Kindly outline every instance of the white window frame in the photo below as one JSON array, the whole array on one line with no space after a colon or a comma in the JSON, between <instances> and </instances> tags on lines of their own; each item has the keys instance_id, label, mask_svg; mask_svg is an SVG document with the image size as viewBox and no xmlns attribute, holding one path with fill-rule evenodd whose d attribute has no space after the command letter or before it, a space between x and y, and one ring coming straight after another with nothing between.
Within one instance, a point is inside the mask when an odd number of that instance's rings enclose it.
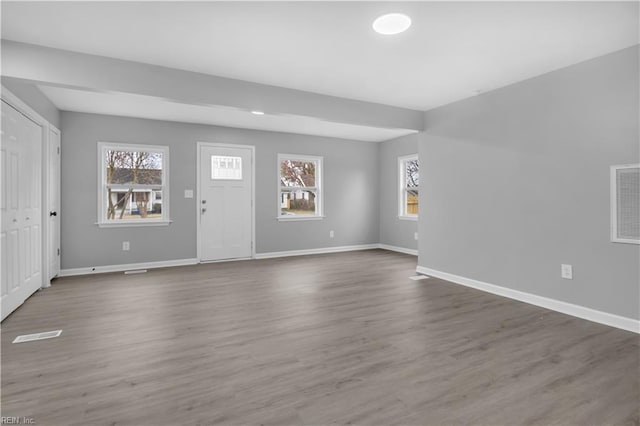
<instances>
[{"instance_id":1,"label":"white window frame","mask_svg":"<svg viewBox=\"0 0 640 426\"><path fill-rule=\"evenodd\" d=\"M96 224L100 227L129 227L152 226L165 226L171 223L170 217L169 170L169 147L153 145L124 143L98 142L98 172L97 205L98 211ZM145 189L151 189L161 187L162 191L162 218L158 219L123 219L107 220L106 215L106 179L105 154L107 150L135 151L156 152L162 153L163 157L162 168L162 185L135 185L136 188ZM118 185L116 186L129 189L132 185Z\"/></svg>"},{"instance_id":2,"label":"white window frame","mask_svg":"<svg viewBox=\"0 0 640 426\"><path fill-rule=\"evenodd\" d=\"M409 220L418 221L418 214L410 214L406 212L406 199L407 195L406 176L406 162L415 160L419 160L418 154L407 155L398 157L398 218L402 220ZM417 187L411 188L419 192L420 185Z\"/></svg>"},{"instance_id":3,"label":"white window frame","mask_svg":"<svg viewBox=\"0 0 640 426\"><path fill-rule=\"evenodd\" d=\"M277 161L277 183L278 187L277 206L277 220L282 221L320 220L324 219L323 208L324 201L322 180L323 174L323 157L317 156L290 154L278 154ZM280 166L283 160L301 161L308 162L316 162L315 187L284 187L281 185ZM284 216L281 215L281 203L283 188L289 189L316 190L316 198L315 202L316 208L316 213L312 215Z\"/></svg>"},{"instance_id":4,"label":"white window frame","mask_svg":"<svg viewBox=\"0 0 640 426\"><path fill-rule=\"evenodd\" d=\"M634 164L614 165L610 167L610 202L611 224L610 234L611 242L633 244L640 244L640 240L624 238L619 238L617 235L617 230L618 226L617 219L618 214L617 209L618 200L617 197L617 171L623 169L640 168L640 163L636 163Z\"/></svg>"}]
</instances>

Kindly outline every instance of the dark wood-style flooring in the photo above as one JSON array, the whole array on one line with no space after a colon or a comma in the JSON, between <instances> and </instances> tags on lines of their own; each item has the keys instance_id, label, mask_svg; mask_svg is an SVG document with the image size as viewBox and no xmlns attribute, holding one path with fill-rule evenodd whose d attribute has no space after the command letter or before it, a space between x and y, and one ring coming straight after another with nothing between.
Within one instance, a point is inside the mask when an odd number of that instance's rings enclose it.
<instances>
[{"instance_id":1,"label":"dark wood-style flooring","mask_svg":"<svg viewBox=\"0 0 640 426\"><path fill-rule=\"evenodd\" d=\"M51 288L37 293L2 324L2 416L32 417L37 425L259 425L318 425L341 424L378 425L442 425L463 424L508 425L533 424L588 425L639 424L639 339L637 335L435 279L412 281L407 278L415 273L416 257L379 250L202 265L153 270L141 275L108 274L58 279ZM12 345L16 335L63 328L60 338Z\"/></svg>"}]
</instances>

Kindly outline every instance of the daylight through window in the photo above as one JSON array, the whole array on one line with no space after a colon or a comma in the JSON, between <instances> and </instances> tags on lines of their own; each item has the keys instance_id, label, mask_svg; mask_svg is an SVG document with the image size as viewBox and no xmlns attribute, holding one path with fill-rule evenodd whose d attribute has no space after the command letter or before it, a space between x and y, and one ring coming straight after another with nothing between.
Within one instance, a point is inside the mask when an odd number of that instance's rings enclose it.
<instances>
[{"instance_id":1,"label":"daylight through window","mask_svg":"<svg viewBox=\"0 0 640 426\"><path fill-rule=\"evenodd\" d=\"M278 219L299 219L318 218L322 217L322 196L321 187L322 157L279 155L278 159L279 179L278 204Z\"/></svg>"},{"instance_id":2,"label":"daylight through window","mask_svg":"<svg viewBox=\"0 0 640 426\"><path fill-rule=\"evenodd\" d=\"M399 158L400 185L399 192L399 218L417 218L418 214L419 184L419 163L417 155L412 155Z\"/></svg>"},{"instance_id":3,"label":"daylight through window","mask_svg":"<svg viewBox=\"0 0 640 426\"><path fill-rule=\"evenodd\" d=\"M153 224L163 224L169 222L168 209L168 191L167 187L168 165L168 147L99 143L101 183L99 202L98 224L103 225Z\"/></svg>"}]
</instances>

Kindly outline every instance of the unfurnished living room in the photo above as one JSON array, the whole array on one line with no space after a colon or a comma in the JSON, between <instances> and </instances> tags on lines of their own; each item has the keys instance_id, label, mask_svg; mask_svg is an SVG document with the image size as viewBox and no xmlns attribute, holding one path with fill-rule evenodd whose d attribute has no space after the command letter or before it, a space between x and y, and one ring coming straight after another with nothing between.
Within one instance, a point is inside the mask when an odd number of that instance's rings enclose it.
<instances>
[{"instance_id":1,"label":"unfurnished living room","mask_svg":"<svg viewBox=\"0 0 640 426\"><path fill-rule=\"evenodd\" d=\"M1 238L1 424L64 425L488 425L640 425L640 10L638 1L503 1L323 2L1 1L2 132L0 164Z\"/></svg>"}]
</instances>

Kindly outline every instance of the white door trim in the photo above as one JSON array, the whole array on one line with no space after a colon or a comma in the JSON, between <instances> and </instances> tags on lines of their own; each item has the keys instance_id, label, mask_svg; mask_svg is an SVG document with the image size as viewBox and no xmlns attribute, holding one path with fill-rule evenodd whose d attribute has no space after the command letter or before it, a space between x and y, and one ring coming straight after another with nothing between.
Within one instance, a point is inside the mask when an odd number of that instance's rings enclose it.
<instances>
[{"instance_id":1,"label":"white door trim","mask_svg":"<svg viewBox=\"0 0 640 426\"><path fill-rule=\"evenodd\" d=\"M52 154L50 148L52 142L50 138L52 132L56 134L60 139L59 151L55 160L58 162L58 174L57 178L58 194L58 204L56 213L58 218L57 222L58 230L58 250L61 250L61 234L60 230L61 224L61 190L60 186L61 162L61 131L50 123L48 123L47 139L46 143L47 155L47 178L49 178L51 173L50 164L51 166ZM46 252L48 253L47 258L47 266L46 270L47 275L43 284L43 288L49 287L51 279L59 276L61 268L60 259L58 259L58 271L52 278L48 278L52 275L49 269L52 260L51 257L56 256L60 257L59 253L52 253L49 251L51 240L50 242L51 230L48 228L44 243L47 243ZM50 185L46 185L45 189L47 200L47 211L43 213L47 221L47 229L50 224L49 209L50 190Z\"/></svg>"},{"instance_id":2,"label":"white door trim","mask_svg":"<svg viewBox=\"0 0 640 426\"><path fill-rule=\"evenodd\" d=\"M41 240L42 244L41 251L41 267L42 279L41 288L49 287L49 253L48 246L49 240L48 205L49 193L47 184L49 175L48 142L49 129L52 128L60 131L53 126L43 117L30 107L3 85L1 87L1 98L17 110L42 128L41 143L41 168L42 172L41 181L41 198L42 212L41 216L42 232Z\"/></svg>"},{"instance_id":3,"label":"white door trim","mask_svg":"<svg viewBox=\"0 0 640 426\"><path fill-rule=\"evenodd\" d=\"M255 146L251 145L242 145L218 143L206 142L197 142L196 171L197 180L196 181L196 192L195 201L196 205L195 214L196 214L197 236L196 242L197 246L197 258L199 263L202 263L201 246L201 216L200 212L201 186L201 151L202 147L222 148L234 148L247 149L251 150L252 159L251 164L252 171L251 194L251 224L252 228L251 233L251 258L255 260L256 254L256 243L255 210L256 206L255 199L255 184L256 180L255 165Z\"/></svg>"}]
</instances>

